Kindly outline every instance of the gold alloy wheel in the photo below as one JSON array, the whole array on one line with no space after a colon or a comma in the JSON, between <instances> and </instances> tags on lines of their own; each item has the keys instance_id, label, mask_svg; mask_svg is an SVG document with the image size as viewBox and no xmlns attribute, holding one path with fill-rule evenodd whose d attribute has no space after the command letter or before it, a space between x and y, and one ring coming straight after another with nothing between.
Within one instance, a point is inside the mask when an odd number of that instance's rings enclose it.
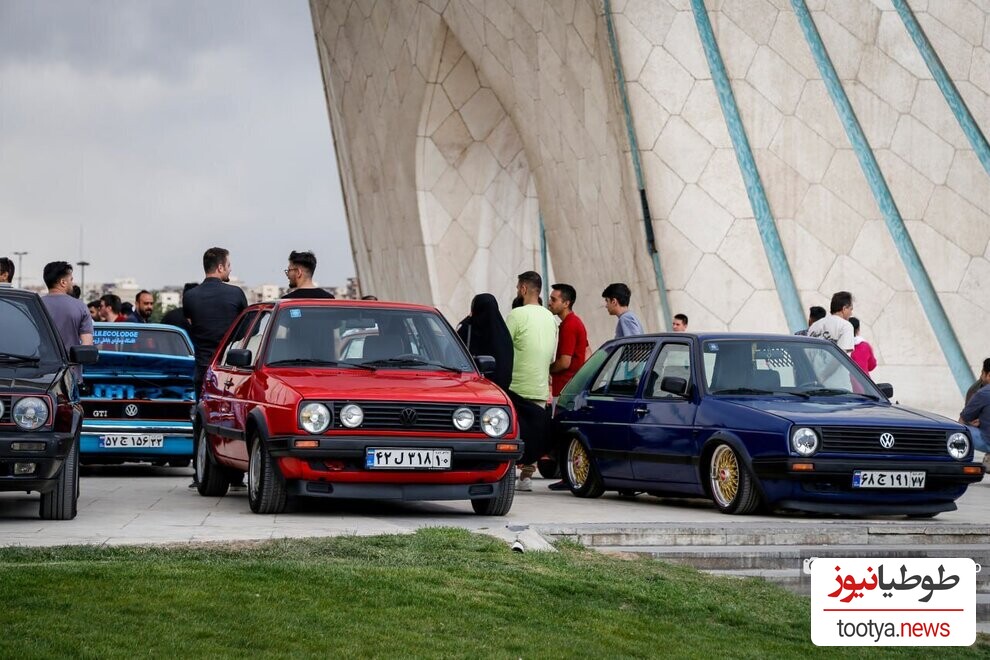
<instances>
[{"instance_id":1,"label":"gold alloy wheel","mask_svg":"<svg viewBox=\"0 0 990 660\"><path fill-rule=\"evenodd\" d=\"M728 445L720 445L712 456L710 464L710 483L713 496L721 508L728 507L735 499L738 493L740 474L740 467L734 451Z\"/></svg>"},{"instance_id":2,"label":"gold alloy wheel","mask_svg":"<svg viewBox=\"0 0 990 660\"><path fill-rule=\"evenodd\" d=\"M569 480L574 488L579 489L587 482L590 471L590 457L581 442L576 439L572 439L568 451L568 464Z\"/></svg>"}]
</instances>

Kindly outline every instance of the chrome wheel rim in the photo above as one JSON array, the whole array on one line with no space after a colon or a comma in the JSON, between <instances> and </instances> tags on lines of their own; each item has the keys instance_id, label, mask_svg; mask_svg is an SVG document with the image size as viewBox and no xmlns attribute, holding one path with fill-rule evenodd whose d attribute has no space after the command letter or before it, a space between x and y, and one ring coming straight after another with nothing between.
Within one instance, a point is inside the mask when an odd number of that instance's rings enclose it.
<instances>
[{"instance_id":1,"label":"chrome wheel rim","mask_svg":"<svg viewBox=\"0 0 990 660\"><path fill-rule=\"evenodd\" d=\"M576 439L572 439L571 443L568 449L568 459L567 463L568 477L571 484L574 488L580 489L587 482L590 471L590 457L582 444Z\"/></svg>"},{"instance_id":2,"label":"chrome wheel rim","mask_svg":"<svg viewBox=\"0 0 990 660\"><path fill-rule=\"evenodd\" d=\"M717 448L712 456L710 466L710 483L713 496L718 504L722 507L728 507L734 500L738 494L740 470L738 460L734 451L726 445L722 445Z\"/></svg>"},{"instance_id":3,"label":"chrome wheel rim","mask_svg":"<svg viewBox=\"0 0 990 660\"><path fill-rule=\"evenodd\" d=\"M249 461L248 482L248 488L250 496L254 499L258 499L258 495L260 487L261 460L260 441L256 441L253 445Z\"/></svg>"},{"instance_id":4,"label":"chrome wheel rim","mask_svg":"<svg viewBox=\"0 0 990 660\"><path fill-rule=\"evenodd\" d=\"M204 480L205 462L207 459L206 443L207 441L205 431L201 430L199 436L197 447L196 464L195 469L196 479L198 483L202 483Z\"/></svg>"}]
</instances>

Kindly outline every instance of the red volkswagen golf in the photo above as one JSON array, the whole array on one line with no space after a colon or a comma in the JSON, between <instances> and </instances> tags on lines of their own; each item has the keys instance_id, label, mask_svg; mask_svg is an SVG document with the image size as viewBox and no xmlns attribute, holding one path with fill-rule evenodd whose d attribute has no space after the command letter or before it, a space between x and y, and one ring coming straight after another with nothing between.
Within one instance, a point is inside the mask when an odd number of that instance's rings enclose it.
<instances>
[{"instance_id":1,"label":"red volkswagen golf","mask_svg":"<svg viewBox=\"0 0 990 660\"><path fill-rule=\"evenodd\" d=\"M295 299L254 305L245 310L225 337L205 378L201 400L196 410L196 469L199 494L212 497L225 495L232 480L246 472L250 509L257 513L281 513L291 496L418 500L471 500L475 513L504 516L512 506L515 476L514 463L523 454L514 411L505 393L483 376L495 367L492 358L472 359L448 323L434 308L400 303Z\"/></svg>"}]
</instances>

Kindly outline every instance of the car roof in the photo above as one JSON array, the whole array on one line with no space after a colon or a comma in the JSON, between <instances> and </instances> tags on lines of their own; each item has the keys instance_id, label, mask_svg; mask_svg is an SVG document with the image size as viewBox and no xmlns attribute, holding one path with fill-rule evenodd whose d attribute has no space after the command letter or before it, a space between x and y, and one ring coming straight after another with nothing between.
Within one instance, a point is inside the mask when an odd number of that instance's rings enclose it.
<instances>
[{"instance_id":1,"label":"car roof","mask_svg":"<svg viewBox=\"0 0 990 660\"><path fill-rule=\"evenodd\" d=\"M339 306L364 308L370 310L378 309L383 310L399 310L437 312L436 308L431 306L405 302L385 301L369 301L345 299L307 298L279 298L281 299L252 304L247 308L250 310L255 309L301 307L334 307Z\"/></svg>"},{"instance_id":2,"label":"car roof","mask_svg":"<svg viewBox=\"0 0 990 660\"><path fill-rule=\"evenodd\" d=\"M39 294L33 291L12 287L5 287L0 287L0 297L23 298L40 298Z\"/></svg>"},{"instance_id":3,"label":"car roof","mask_svg":"<svg viewBox=\"0 0 990 660\"><path fill-rule=\"evenodd\" d=\"M172 331L185 334L182 329L169 324L153 323L125 322L94 322L94 328L116 328L139 329L150 329Z\"/></svg>"},{"instance_id":4,"label":"car roof","mask_svg":"<svg viewBox=\"0 0 990 660\"><path fill-rule=\"evenodd\" d=\"M722 340L795 341L801 341L813 343L827 341L820 338L790 334L755 333L733 332L704 332L700 333L680 332L666 332L664 333L655 333L627 336L610 340L614 341L623 341L641 339L694 339L699 341Z\"/></svg>"}]
</instances>

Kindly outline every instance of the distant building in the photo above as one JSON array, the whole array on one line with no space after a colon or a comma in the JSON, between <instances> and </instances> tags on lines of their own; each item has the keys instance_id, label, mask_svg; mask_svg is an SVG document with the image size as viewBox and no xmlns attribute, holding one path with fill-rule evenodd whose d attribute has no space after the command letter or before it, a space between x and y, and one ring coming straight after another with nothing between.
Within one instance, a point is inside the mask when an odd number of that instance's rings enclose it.
<instances>
[{"instance_id":1,"label":"distant building","mask_svg":"<svg viewBox=\"0 0 990 660\"><path fill-rule=\"evenodd\" d=\"M249 303L254 303L275 300L282 296L282 290L278 285L270 284L263 284L246 290L246 293Z\"/></svg>"},{"instance_id":2,"label":"distant building","mask_svg":"<svg viewBox=\"0 0 990 660\"><path fill-rule=\"evenodd\" d=\"M181 306L181 292L174 290L161 290L156 293L156 300L161 308L162 312L166 312L170 310Z\"/></svg>"}]
</instances>

